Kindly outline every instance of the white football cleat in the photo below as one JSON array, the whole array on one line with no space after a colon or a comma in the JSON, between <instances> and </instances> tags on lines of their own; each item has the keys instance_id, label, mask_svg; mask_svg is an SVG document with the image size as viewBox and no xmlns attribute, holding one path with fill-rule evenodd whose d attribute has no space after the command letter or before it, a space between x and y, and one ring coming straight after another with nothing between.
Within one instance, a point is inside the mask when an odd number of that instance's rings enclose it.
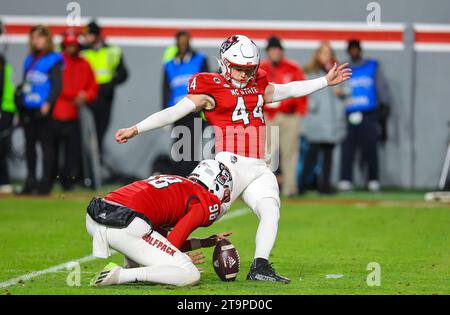
<instances>
[{"instance_id":1,"label":"white football cleat","mask_svg":"<svg viewBox=\"0 0 450 315\"><path fill-rule=\"evenodd\" d=\"M338 190L342 192L347 192L353 190L353 186L352 182L345 180L343 180L338 183Z\"/></svg>"},{"instance_id":2,"label":"white football cleat","mask_svg":"<svg viewBox=\"0 0 450 315\"><path fill-rule=\"evenodd\" d=\"M379 192L380 188L380 186L379 181L375 180L370 180L368 183L368 190L371 192Z\"/></svg>"},{"instance_id":3,"label":"white football cleat","mask_svg":"<svg viewBox=\"0 0 450 315\"><path fill-rule=\"evenodd\" d=\"M105 266L103 270L96 274L94 278L90 281L90 286L103 286L110 285L119 284L119 275L121 267L116 264L111 262L106 266Z\"/></svg>"}]
</instances>

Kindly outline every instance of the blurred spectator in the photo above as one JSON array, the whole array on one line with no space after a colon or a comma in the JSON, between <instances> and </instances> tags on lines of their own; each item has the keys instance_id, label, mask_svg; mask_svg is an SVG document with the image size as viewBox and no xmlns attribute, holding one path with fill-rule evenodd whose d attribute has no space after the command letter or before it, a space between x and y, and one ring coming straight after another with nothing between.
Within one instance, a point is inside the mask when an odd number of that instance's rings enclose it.
<instances>
[{"instance_id":1,"label":"blurred spectator","mask_svg":"<svg viewBox=\"0 0 450 315\"><path fill-rule=\"evenodd\" d=\"M24 61L23 80L16 92L16 97L15 101L19 111L21 124L23 125L25 134L26 148L27 170L28 174L23 188L20 194L46 194L48 193L52 175L53 163L53 159L51 156L52 148L50 120L55 103L61 91L62 85L62 74L63 60L62 55L54 51L54 47L50 30L46 26L40 25L33 26L29 33L29 39L30 53ZM38 184L36 177L36 162L37 158L36 147L37 142L41 144L43 159L43 167L42 178Z\"/></svg>"},{"instance_id":2,"label":"blurred spectator","mask_svg":"<svg viewBox=\"0 0 450 315\"><path fill-rule=\"evenodd\" d=\"M99 89L97 97L90 107L92 109L94 116L100 152L103 152L103 144L104 136L109 124L114 96L115 88L127 80L128 76L128 72L124 62L124 58L121 48L116 46L108 45L103 38L100 26L93 21L85 27L85 48L81 53L88 61L95 73L96 81L99 85Z\"/></svg>"},{"instance_id":3,"label":"blurred spectator","mask_svg":"<svg viewBox=\"0 0 450 315\"><path fill-rule=\"evenodd\" d=\"M78 111L78 106L85 106L96 98L98 89L93 70L87 61L79 56L79 52L81 47L80 40L81 34L73 29L69 29L63 34L62 47L62 52L64 60L63 81L61 94L57 100L52 115L52 121L51 125L52 131L49 135L53 143L52 150L49 154L52 159L55 168L54 173L60 179L63 190L70 190L79 179L81 155L81 148L80 129ZM59 171L58 154L61 151L63 154L63 165L61 171ZM52 182L48 187L50 190ZM64 150L59 150L63 147Z\"/></svg>"},{"instance_id":4,"label":"blurred spectator","mask_svg":"<svg viewBox=\"0 0 450 315\"><path fill-rule=\"evenodd\" d=\"M187 95L187 90L189 78L194 74L200 72L208 72L209 68L205 55L192 49L190 43L190 34L183 30L176 33L176 43L177 51L175 57L164 64L163 79L163 109L174 105ZM174 127L181 126L185 126L190 130L191 136L190 148L191 154L189 161L182 160L174 164L175 169L174 173L182 176L186 176L194 169L198 162L195 161L195 149L201 149L196 147L194 143L199 143L201 135L194 135L194 122L196 117L203 124L197 113L191 113L174 123ZM173 140L176 142L183 138L184 135L180 135ZM194 136L198 136L197 140Z\"/></svg>"},{"instance_id":5,"label":"blurred spectator","mask_svg":"<svg viewBox=\"0 0 450 315\"><path fill-rule=\"evenodd\" d=\"M172 45L166 48L163 54L163 64L171 60L176 56L178 49L177 50L177 45L175 44L176 45Z\"/></svg>"},{"instance_id":6,"label":"blurred spectator","mask_svg":"<svg viewBox=\"0 0 450 315\"><path fill-rule=\"evenodd\" d=\"M265 115L269 132L272 126L279 126L279 137L280 141L279 146L281 158L280 162L282 178L280 185L281 185L283 195L288 197L296 194L298 189L296 179L296 173L299 149L298 144L298 138L300 134L300 117L305 114L307 110L305 97L285 100L281 102L266 104L265 109ZM268 39L266 51L268 58L262 61L260 67L267 72L268 81L276 83L283 84L293 81L304 80L304 73L300 66L293 61L285 58L283 47L279 38L273 36ZM272 144L270 134L268 140L269 151ZM271 152L272 155L277 152Z\"/></svg>"},{"instance_id":7,"label":"blurred spectator","mask_svg":"<svg viewBox=\"0 0 450 315\"><path fill-rule=\"evenodd\" d=\"M342 146L341 163L341 180L338 187L343 191L351 190L353 187L353 163L357 150L361 150L361 158L362 166L368 170L368 189L371 191L378 191L380 187L379 182L378 155L377 149L378 145L378 136L377 125L380 115L376 108L382 108L383 115L385 116L390 103L387 83L384 77L379 64L375 59L363 59L361 46L359 40L351 40L348 44L348 53L350 57L350 66L353 72L352 78L349 80L349 84L352 89L352 96L349 102L346 110L347 116L347 136Z\"/></svg>"},{"instance_id":8,"label":"blurred spectator","mask_svg":"<svg viewBox=\"0 0 450 315\"><path fill-rule=\"evenodd\" d=\"M10 181L8 167L7 158L10 151L11 136L13 125L13 118L16 111L14 100L14 93L15 87L12 80L13 70L10 64L7 63L2 51L0 51L0 193L12 193L13 191ZM2 24L0 20L0 36L2 36Z\"/></svg>"},{"instance_id":9,"label":"blurred spectator","mask_svg":"<svg viewBox=\"0 0 450 315\"><path fill-rule=\"evenodd\" d=\"M332 165L332 156L335 145L340 143L344 138L346 133L345 102L345 98L349 96L351 90L345 83L341 85L318 91L308 96L308 112L306 116L303 120L304 135L308 141L309 145L306 155L301 178L300 193L304 193L308 188L308 179L317 163L321 160L320 167L320 172L318 178L318 192L322 194L329 194L333 192L330 182L330 177ZM317 78L326 75L337 61L333 50L328 42L324 42L320 46L314 53L310 62L304 67L306 74L308 80Z\"/></svg>"}]
</instances>

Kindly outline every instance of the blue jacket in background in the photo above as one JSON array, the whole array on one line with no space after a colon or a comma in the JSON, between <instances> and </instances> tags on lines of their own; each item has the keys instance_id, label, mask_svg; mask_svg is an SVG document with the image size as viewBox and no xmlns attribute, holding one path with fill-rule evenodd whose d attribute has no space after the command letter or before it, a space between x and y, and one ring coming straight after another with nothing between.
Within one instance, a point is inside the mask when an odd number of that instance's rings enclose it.
<instances>
[{"instance_id":1,"label":"blue jacket in background","mask_svg":"<svg viewBox=\"0 0 450 315\"><path fill-rule=\"evenodd\" d=\"M24 65L24 70L25 78L23 88L23 101L24 107L29 109L40 108L47 100L50 94L52 87L51 81L49 77L49 74L52 68L58 63L63 62L61 53L51 52L43 56L36 57L30 54L25 60Z\"/></svg>"},{"instance_id":2,"label":"blue jacket in background","mask_svg":"<svg viewBox=\"0 0 450 315\"><path fill-rule=\"evenodd\" d=\"M347 113L358 112L356 111L364 112L374 110L377 105L377 92L376 79L378 63L374 60L368 59L365 62L357 66L350 65L352 72L352 78L348 81L352 91L352 95L348 103L346 111Z\"/></svg>"},{"instance_id":3,"label":"blue jacket in background","mask_svg":"<svg viewBox=\"0 0 450 315\"><path fill-rule=\"evenodd\" d=\"M184 97L187 95L188 85L189 80L192 75L202 71L202 69L204 66L206 58L202 53L194 52L189 59L180 62L179 58L175 58L167 62L164 66L166 79L169 85L170 89L170 96L168 97L167 104L163 104L167 107L170 107L174 105Z\"/></svg>"}]
</instances>

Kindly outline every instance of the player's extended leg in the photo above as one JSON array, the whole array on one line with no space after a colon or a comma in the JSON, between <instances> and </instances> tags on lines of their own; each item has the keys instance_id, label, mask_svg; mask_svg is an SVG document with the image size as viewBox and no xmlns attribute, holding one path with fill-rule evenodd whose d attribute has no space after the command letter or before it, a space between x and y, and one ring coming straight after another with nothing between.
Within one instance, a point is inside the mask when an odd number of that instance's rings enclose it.
<instances>
[{"instance_id":1,"label":"player's extended leg","mask_svg":"<svg viewBox=\"0 0 450 315\"><path fill-rule=\"evenodd\" d=\"M200 279L200 274L198 270L187 255L181 252L160 234L154 231L151 232L151 228L146 222L139 218L135 218L128 227L121 229L106 227L106 238L109 246L126 256L127 258L144 267L126 269L114 264L108 264L93 280L92 284L97 285L106 285L127 283L136 281L149 282L181 286L197 284ZM96 228L100 225L94 221L87 215L87 225L89 234L94 235Z\"/></svg>"},{"instance_id":2,"label":"player's extended leg","mask_svg":"<svg viewBox=\"0 0 450 315\"><path fill-rule=\"evenodd\" d=\"M232 204L241 194L254 177L251 176L252 172L251 170L254 166L249 159L227 152L219 152L214 159L226 165L231 173L233 180L233 189L231 193L231 202L221 205L228 211Z\"/></svg>"},{"instance_id":3,"label":"player's extended leg","mask_svg":"<svg viewBox=\"0 0 450 315\"><path fill-rule=\"evenodd\" d=\"M279 190L277 181L275 176L268 167L260 176L247 186L242 195L243 199L246 203L257 215L260 221L258 227L256 235L256 246L254 259L250 271L247 276L247 280L275 281L289 283L290 281L288 278L278 275L268 260L271 251L275 243L278 229L278 224L280 216L280 207Z\"/></svg>"}]
</instances>

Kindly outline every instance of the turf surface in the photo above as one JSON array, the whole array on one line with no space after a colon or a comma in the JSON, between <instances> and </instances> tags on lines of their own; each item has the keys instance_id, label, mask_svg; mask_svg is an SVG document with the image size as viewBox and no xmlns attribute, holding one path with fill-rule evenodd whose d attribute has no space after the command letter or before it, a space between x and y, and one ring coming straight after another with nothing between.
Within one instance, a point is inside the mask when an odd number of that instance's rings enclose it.
<instances>
[{"instance_id":1,"label":"turf surface","mask_svg":"<svg viewBox=\"0 0 450 315\"><path fill-rule=\"evenodd\" d=\"M224 283L215 275L211 262L212 249L204 249L207 259L199 286L184 288L147 284L133 284L98 288L88 286L90 278L106 264L107 260L96 259L81 264L81 286L68 286L66 280L70 271L63 269L6 287L0 287L0 294L450 294L450 205L423 202L423 193L394 192L378 194L357 192L325 198L312 194L302 198L283 200L278 240L272 253L271 260L279 273L293 279L290 285L246 281L245 277L253 257L255 233L258 221L256 217L250 210L244 211L245 205L240 201L235 203L229 219L194 232L195 236L207 236L216 232L233 231L232 241L239 251L241 258L241 270L236 281L231 283ZM0 283L27 274L90 255L91 243L84 226L85 208L91 197L90 193L81 191L69 194L57 193L48 198L36 198L0 197ZM366 279L370 272L366 270L368 262L377 262L381 267L381 286L367 286ZM109 260L121 264L123 256L115 253ZM326 275L344 275L337 279L328 279Z\"/></svg>"}]
</instances>

